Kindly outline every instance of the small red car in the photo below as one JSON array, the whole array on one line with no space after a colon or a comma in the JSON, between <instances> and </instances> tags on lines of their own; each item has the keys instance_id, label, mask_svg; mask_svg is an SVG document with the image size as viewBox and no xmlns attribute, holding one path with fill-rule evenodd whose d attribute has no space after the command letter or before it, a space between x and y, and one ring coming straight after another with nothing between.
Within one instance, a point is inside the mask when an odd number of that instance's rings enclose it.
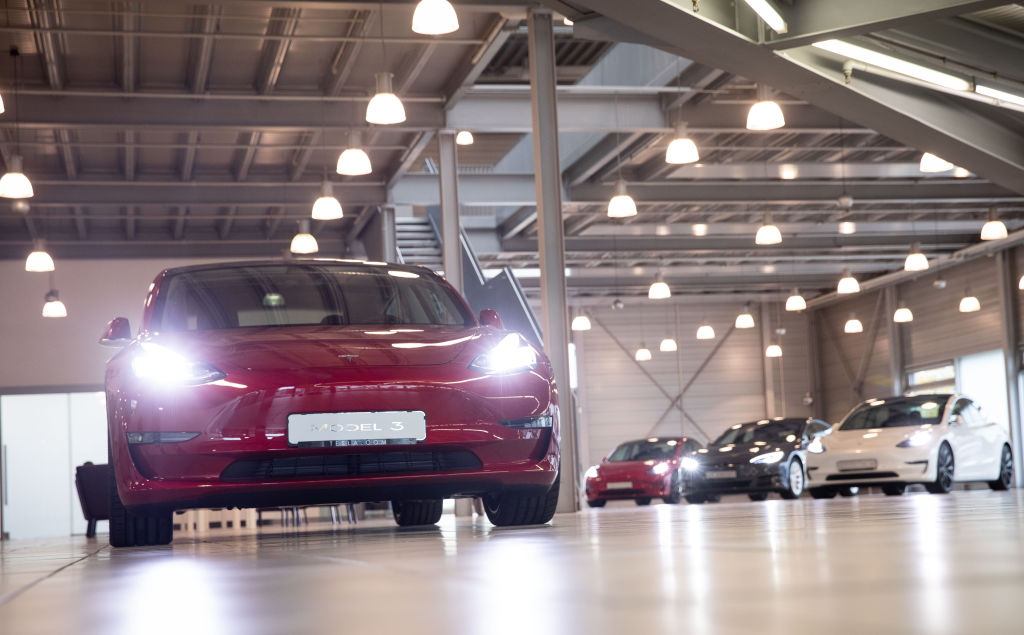
<instances>
[{"instance_id":1,"label":"small red car","mask_svg":"<svg viewBox=\"0 0 1024 635\"><path fill-rule=\"evenodd\" d=\"M590 507L603 507L608 500L633 499L637 505L647 505L656 497L661 497L666 503L675 504L683 498L684 480L682 460L702 447L698 442L688 437L659 437L625 442L616 447L599 465L590 467L586 473L586 490L587 502Z\"/></svg>"},{"instance_id":2,"label":"small red car","mask_svg":"<svg viewBox=\"0 0 1024 635\"><path fill-rule=\"evenodd\" d=\"M487 516L496 525L540 524L551 520L557 502L559 462L557 393L549 360L521 335L504 330L495 311L482 311L479 324L463 299L442 279L425 268L381 263L320 259L201 265L162 271L150 287L140 330L134 338L124 317L113 320L100 342L124 347L106 366L110 461L112 472L110 540L114 547L169 543L172 511L183 508L288 506L390 499L398 525L432 524L439 520L444 497L481 496Z\"/></svg>"}]
</instances>

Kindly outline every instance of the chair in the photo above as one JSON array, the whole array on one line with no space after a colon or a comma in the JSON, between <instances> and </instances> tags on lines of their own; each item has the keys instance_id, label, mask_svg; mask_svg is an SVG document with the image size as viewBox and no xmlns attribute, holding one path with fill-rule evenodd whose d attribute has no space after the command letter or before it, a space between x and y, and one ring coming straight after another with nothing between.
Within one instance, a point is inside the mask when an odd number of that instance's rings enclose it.
<instances>
[{"instance_id":1,"label":"chair","mask_svg":"<svg viewBox=\"0 0 1024 635\"><path fill-rule=\"evenodd\" d=\"M88 524L86 536L91 538L96 536L96 521L101 520L109 520L110 516L109 468L108 464L95 464L87 462L81 466L76 467L75 476L75 484L84 516Z\"/></svg>"}]
</instances>

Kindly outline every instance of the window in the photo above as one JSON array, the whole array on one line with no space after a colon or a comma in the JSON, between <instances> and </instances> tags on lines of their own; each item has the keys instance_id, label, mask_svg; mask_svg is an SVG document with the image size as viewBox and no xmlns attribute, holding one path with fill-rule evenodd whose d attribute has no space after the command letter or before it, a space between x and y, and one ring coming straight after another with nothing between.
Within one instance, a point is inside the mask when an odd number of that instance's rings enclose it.
<instances>
[{"instance_id":1,"label":"window","mask_svg":"<svg viewBox=\"0 0 1024 635\"><path fill-rule=\"evenodd\" d=\"M920 395L907 397L872 401L861 405L846 418L841 425L842 431L911 426L917 426L927 424L938 425L948 395ZM958 408L961 403L970 401L962 400L957 403Z\"/></svg>"},{"instance_id":2,"label":"window","mask_svg":"<svg viewBox=\"0 0 1024 635\"><path fill-rule=\"evenodd\" d=\"M908 372L907 377L907 395L914 395L928 393L951 393L956 392L955 371L955 364L951 361L939 365L922 368Z\"/></svg>"}]
</instances>

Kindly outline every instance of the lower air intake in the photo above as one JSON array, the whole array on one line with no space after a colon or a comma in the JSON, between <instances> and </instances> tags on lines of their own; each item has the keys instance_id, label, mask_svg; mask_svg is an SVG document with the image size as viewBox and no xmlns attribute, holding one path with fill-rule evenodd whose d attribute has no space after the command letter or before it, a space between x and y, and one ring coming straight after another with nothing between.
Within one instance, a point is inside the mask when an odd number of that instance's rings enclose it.
<instances>
[{"instance_id":1,"label":"lower air intake","mask_svg":"<svg viewBox=\"0 0 1024 635\"><path fill-rule=\"evenodd\" d=\"M416 472L441 472L482 468L481 460L470 451L435 451L431 452L399 452L304 456L259 460L239 460L229 465L220 475L223 481L245 481L376 475Z\"/></svg>"}]
</instances>

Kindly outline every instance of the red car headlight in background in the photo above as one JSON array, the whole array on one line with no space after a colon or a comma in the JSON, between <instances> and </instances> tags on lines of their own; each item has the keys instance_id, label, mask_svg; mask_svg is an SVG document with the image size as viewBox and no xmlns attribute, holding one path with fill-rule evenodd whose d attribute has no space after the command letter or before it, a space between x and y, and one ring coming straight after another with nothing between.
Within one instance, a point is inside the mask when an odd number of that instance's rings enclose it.
<instances>
[{"instance_id":1,"label":"red car headlight in background","mask_svg":"<svg viewBox=\"0 0 1024 635\"><path fill-rule=\"evenodd\" d=\"M472 369L487 374L505 374L519 372L535 368L537 364L537 353L524 337L515 332L504 337L492 350L476 357L468 367Z\"/></svg>"},{"instance_id":2,"label":"red car headlight in background","mask_svg":"<svg viewBox=\"0 0 1024 635\"><path fill-rule=\"evenodd\" d=\"M143 342L132 358L132 368L137 378L162 384L195 385L209 383L225 378L226 374L209 364L190 360L164 346L151 342Z\"/></svg>"},{"instance_id":3,"label":"red car headlight in background","mask_svg":"<svg viewBox=\"0 0 1024 635\"><path fill-rule=\"evenodd\" d=\"M651 473L655 475L662 475L666 473L670 470L670 464L666 462L659 462L653 466L650 470Z\"/></svg>"}]
</instances>

